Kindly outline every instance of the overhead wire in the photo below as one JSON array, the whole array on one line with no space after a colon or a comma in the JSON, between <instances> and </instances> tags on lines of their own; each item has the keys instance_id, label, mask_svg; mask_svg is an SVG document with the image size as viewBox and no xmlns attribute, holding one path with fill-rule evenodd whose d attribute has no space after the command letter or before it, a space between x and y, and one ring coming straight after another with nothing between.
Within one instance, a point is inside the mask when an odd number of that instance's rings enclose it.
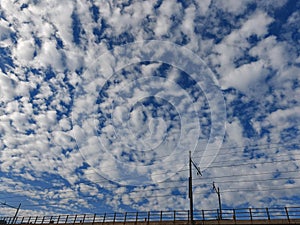
<instances>
[{"instance_id":1,"label":"overhead wire","mask_svg":"<svg viewBox=\"0 0 300 225\"><path fill-rule=\"evenodd\" d=\"M294 161L300 159L285 159L283 160L272 161L264 162L266 161L260 162L255 162L238 164L230 165L221 165L211 166L208 168L218 168L223 167L221 168L228 167L237 166L252 165L270 163L289 162ZM283 178L275 178L260 180L242 180L238 182L246 182L267 181L276 180L293 179L299 179L299 177L287 177ZM235 174L233 175L222 176L216 177L211 177L205 178L203 179L208 179L212 180L215 179L219 179L227 177L249 176L250 174ZM142 192L148 191L153 193L153 191L166 189L173 188L178 188L187 187L185 186L172 186L174 187L169 187L159 188L147 190L139 190ZM168 181L157 182L160 183L182 182L186 181L187 180L166 180ZM273 174L279 171L273 171L271 172L267 172L256 174L251 174L252 177L253 176L257 176L265 174ZM298 172L298 170L294 170L296 171L288 171L278 172L281 173L291 173ZM222 192L225 192L244 191L239 189L237 190L226 190ZM281 154L279 155L276 153L273 154L279 157L286 155L289 156L289 154ZM218 183L229 183L233 181L228 181L224 180L226 181L218 181ZM184 169L177 171L177 173L180 172L187 171L187 169ZM99 186L102 188L113 188L112 186L108 187L109 186L102 186L104 187ZM279 188L271 190L283 190L286 188L282 188L278 189ZM165 173L157 173L156 175L168 174L164 172ZM64 192L68 191L73 192L77 190L65 190ZM91 181L92 184L96 183L97 182ZM175 194L170 194L172 195L166 195L168 196L172 196ZM294 152L294 156L299 154L295 153ZM222 162L226 162L224 161L219 161L218 163ZM20 192L24 192L24 190L20 190ZM236 162L238 160L231 160ZM139 192L137 190L133 192ZM228 154L233 154L231 153L225 153ZM257 158L253 158L256 159L257 161Z\"/></svg>"},{"instance_id":2,"label":"overhead wire","mask_svg":"<svg viewBox=\"0 0 300 225\"><path fill-rule=\"evenodd\" d=\"M271 145L269 143L267 144L244 146L238 146L234 147L220 148L220 150L223 149L238 149L248 147L254 148L258 148L260 149L258 150L271 149L275 149L279 147L288 146L286 145L291 145L291 143L290 144L280 143L272 143L278 146L276 146L270 147L269 145ZM194 156L193 159L200 159L208 157L212 157L214 156L219 157L225 155L232 155L236 153L232 152L225 152L227 153L221 152L216 153L218 154L207 154L200 156ZM167 163L174 162L177 160L175 159L171 159L169 160L165 160L160 163ZM86 175L91 174L99 174L99 172L93 171L88 171L90 172L85 172ZM102 170L101 172L104 173L114 171L114 169L110 169L106 170ZM155 157L155 160L163 158L168 158L171 156L169 155L167 156L159 157ZM151 166L151 163L150 165L138 164L139 165L135 165L135 167ZM271 153L273 154L267 153L269 154L265 154L265 156L277 155L279 153ZM296 155L300 155L291 151L290 150L290 154L286 153L287 156L291 154L292 153ZM262 146L269 146L269 147L264 148L260 148ZM300 144L299 142L294 142L293 144ZM247 152L243 152L243 154L248 154ZM286 154L282 154L283 157ZM181 152L177 154L182 154ZM216 163L218 162L218 161L213 162ZM254 158L252 159L256 159L258 158ZM231 161L235 161L237 160L233 160ZM219 162L223 162L224 161L220 161ZM218 149L213 149L216 150ZM176 154L178 153L173 153Z\"/></svg>"},{"instance_id":3,"label":"overhead wire","mask_svg":"<svg viewBox=\"0 0 300 225\"><path fill-rule=\"evenodd\" d=\"M279 171L274 171L270 172L265 172L257 174L235 174L224 176L215 177L211 178L211 177L206 178L202 178L201 180L206 179L210 179L210 180L214 179L218 179L226 177L248 176L256 176L264 174L272 174ZM216 167L229 167L234 166L249 165L258 164L273 163L284 162L288 162L296 160L299 160L297 159L290 159L288 160L282 160L266 162L245 163L241 164L230 165L218 166L213 166ZM101 186L99 187L104 189L107 188L114 188L114 187L118 188L124 186L129 186L127 185L118 185L118 184L114 186L113 185L109 186ZM184 180L179 180L169 181L165 180L167 181L156 182L159 183L163 183L180 182L184 182ZM284 171L279 173L287 173L296 172L299 170L294 170L296 171ZM90 181L91 184L96 184L102 182L102 181L97 182L93 181ZM15 193L20 192L24 192L24 190L20 190L18 191L13 192ZM187 171L187 169L183 170L180 171ZM66 192L66 190L63 191ZM164 174L166 173L161 173ZM211 166L210 168L212 168ZM179 172L178 170L177 172ZM28 191L30 191L29 189ZM72 189L71 191L73 191Z\"/></svg>"}]
</instances>

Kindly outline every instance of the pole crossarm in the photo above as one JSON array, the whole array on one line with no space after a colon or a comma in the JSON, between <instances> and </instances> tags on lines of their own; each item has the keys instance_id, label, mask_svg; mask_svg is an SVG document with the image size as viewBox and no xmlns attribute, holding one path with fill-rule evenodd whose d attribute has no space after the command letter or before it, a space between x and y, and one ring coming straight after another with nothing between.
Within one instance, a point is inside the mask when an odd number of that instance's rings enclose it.
<instances>
[{"instance_id":1,"label":"pole crossarm","mask_svg":"<svg viewBox=\"0 0 300 225\"><path fill-rule=\"evenodd\" d=\"M0 202L0 204L11 208L17 209L19 207L12 206L8 204L5 202Z\"/></svg>"}]
</instances>

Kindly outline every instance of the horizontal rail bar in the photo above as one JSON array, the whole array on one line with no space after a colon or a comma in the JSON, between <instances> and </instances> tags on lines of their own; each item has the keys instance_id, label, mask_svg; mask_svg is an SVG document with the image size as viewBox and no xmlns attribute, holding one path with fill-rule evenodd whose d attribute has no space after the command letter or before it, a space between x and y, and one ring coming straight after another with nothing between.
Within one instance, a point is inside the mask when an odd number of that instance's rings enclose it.
<instances>
[{"instance_id":1,"label":"horizontal rail bar","mask_svg":"<svg viewBox=\"0 0 300 225\"><path fill-rule=\"evenodd\" d=\"M166 221L164 222L173 221L189 221L189 210L179 210L177 211L160 211L138 212L120 212L97 214L62 215L50 216L46 215L40 216L19 216L15 218L14 217L0 216L0 225L5 224L77 224L88 223L93 225L95 223L120 222L127 223L134 222L135 224L138 222L153 222ZM300 219L300 206L298 207L268 208L248 208L226 209L222 209L222 218L219 217L219 212L217 209L213 210L194 210L194 220L197 221L222 220L242 221L267 220L274 220L279 219L288 221L295 219Z\"/></svg>"}]
</instances>

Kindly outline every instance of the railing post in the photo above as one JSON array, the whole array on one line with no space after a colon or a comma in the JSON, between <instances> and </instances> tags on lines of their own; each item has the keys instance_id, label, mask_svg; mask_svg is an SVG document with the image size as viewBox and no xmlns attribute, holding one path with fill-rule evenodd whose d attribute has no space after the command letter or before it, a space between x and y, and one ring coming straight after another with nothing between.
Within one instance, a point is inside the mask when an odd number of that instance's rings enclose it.
<instances>
[{"instance_id":1,"label":"railing post","mask_svg":"<svg viewBox=\"0 0 300 225\"><path fill-rule=\"evenodd\" d=\"M104 213L103 220L102 224L103 222L104 224L106 217L106 213ZM96 214L94 214L94 219L93 224L95 222Z\"/></svg>"},{"instance_id":2,"label":"railing post","mask_svg":"<svg viewBox=\"0 0 300 225\"><path fill-rule=\"evenodd\" d=\"M57 220L57 224L58 224L60 219L60 215L59 215Z\"/></svg>"},{"instance_id":3,"label":"railing post","mask_svg":"<svg viewBox=\"0 0 300 225\"><path fill-rule=\"evenodd\" d=\"M127 212L125 212L124 219L124 225L125 225L127 216Z\"/></svg>"},{"instance_id":4,"label":"railing post","mask_svg":"<svg viewBox=\"0 0 300 225\"><path fill-rule=\"evenodd\" d=\"M138 221L138 210L136 213L136 218L135 223L139 222Z\"/></svg>"},{"instance_id":5,"label":"railing post","mask_svg":"<svg viewBox=\"0 0 300 225\"><path fill-rule=\"evenodd\" d=\"M164 212L160 211L160 221L162 221L162 213Z\"/></svg>"},{"instance_id":6,"label":"railing post","mask_svg":"<svg viewBox=\"0 0 300 225\"><path fill-rule=\"evenodd\" d=\"M86 214L84 214L82 222L83 224L85 222Z\"/></svg>"},{"instance_id":7,"label":"railing post","mask_svg":"<svg viewBox=\"0 0 300 225\"><path fill-rule=\"evenodd\" d=\"M45 217L46 216L43 216L41 224L43 224Z\"/></svg>"},{"instance_id":8,"label":"railing post","mask_svg":"<svg viewBox=\"0 0 300 225\"><path fill-rule=\"evenodd\" d=\"M285 210L287 218L290 224L289 212L288 214L288 209L289 208L285 207Z\"/></svg>"},{"instance_id":9,"label":"railing post","mask_svg":"<svg viewBox=\"0 0 300 225\"><path fill-rule=\"evenodd\" d=\"M174 209L174 217L173 215L174 222L175 224L176 218L176 211Z\"/></svg>"},{"instance_id":10,"label":"railing post","mask_svg":"<svg viewBox=\"0 0 300 225\"><path fill-rule=\"evenodd\" d=\"M74 225L76 223L77 215L76 213L73 223Z\"/></svg>"},{"instance_id":11,"label":"railing post","mask_svg":"<svg viewBox=\"0 0 300 225\"><path fill-rule=\"evenodd\" d=\"M234 208L233 211L233 220L236 221L236 212Z\"/></svg>"},{"instance_id":12,"label":"railing post","mask_svg":"<svg viewBox=\"0 0 300 225\"><path fill-rule=\"evenodd\" d=\"M28 224L29 224L31 219L31 215L28 219L27 225Z\"/></svg>"},{"instance_id":13,"label":"railing post","mask_svg":"<svg viewBox=\"0 0 300 225\"><path fill-rule=\"evenodd\" d=\"M22 224L24 220L24 217L22 217L22 219L20 223Z\"/></svg>"},{"instance_id":14,"label":"railing post","mask_svg":"<svg viewBox=\"0 0 300 225\"><path fill-rule=\"evenodd\" d=\"M17 221L18 217L13 217L12 224L17 224Z\"/></svg>"},{"instance_id":15,"label":"railing post","mask_svg":"<svg viewBox=\"0 0 300 225\"><path fill-rule=\"evenodd\" d=\"M206 220L205 219L205 213L203 209L202 211L202 221Z\"/></svg>"},{"instance_id":16,"label":"railing post","mask_svg":"<svg viewBox=\"0 0 300 225\"><path fill-rule=\"evenodd\" d=\"M150 217L150 211L148 211L148 215L147 224L149 225Z\"/></svg>"},{"instance_id":17,"label":"railing post","mask_svg":"<svg viewBox=\"0 0 300 225\"><path fill-rule=\"evenodd\" d=\"M67 223L69 215L67 215L65 221L65 225Z\"/></svg>"},{"instance_id":18,"label":"railing post","mask_svg":"<svg viewBox=\"0 0 300 225\"><path fill-rule=\"evenodd\" d=\"M113 223L114 225L116 218L116 212L114 214Z\"/></svg>"},{"instance_id":19,"label":"railing post","mask_svg":"<svg viewBox=\"0 0 300 225\"><path fill-rule=\"evenodd\" d=\"M266 211L267 215L269 221L270 219L270 214L268 208L266 208Z\"/></svg>"},{"instance_id":20,"label":"railing post","mask_svg":"<svg viewBox=\"0 0 300 225\"><path fill-rule=\"evenodd\" d=\"M252 222L252 212L251 208L249 208L250 219Z\"/></svg>"},{"instance_id":21,"label":"railing post","mask_svg":"<svg viewBox=\"0 0 300 225\"><path fill-rule=\"evenodd\" d=\"M34 223L35 225L38 219L38 216L36 216Z\"/></svg>"},{"instance_id":22,"label":"railing post","mask_svg":"<svg viewBox=\"0 0 300 225\"><path fill-rule=\"evenodd\" d=\"M96 217L96 212L93 217L92 225L95 223ZM104 217L104 219L105 219L105 218Z\"/></svg>"}]
</instances>

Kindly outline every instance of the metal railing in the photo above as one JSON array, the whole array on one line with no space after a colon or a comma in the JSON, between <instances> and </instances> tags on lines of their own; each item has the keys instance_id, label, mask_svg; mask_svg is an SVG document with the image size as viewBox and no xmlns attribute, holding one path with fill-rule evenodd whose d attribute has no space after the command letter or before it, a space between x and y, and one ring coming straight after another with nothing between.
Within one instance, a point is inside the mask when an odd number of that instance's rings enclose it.
<instances>
[{"instance_id":1,"label":"metal railing","mask_svg":"<svg viewBox=\"0 0 300 225\"><path fill-rule=\"evenodd\" d=\"M97 214L86 214L68 215L46 216L20 216L15 218L13 217L0 217L1 224L73 224L88 223L95 224L93 223L117 222L121 222L125 224L127 222L149 222L156 221L154 222L165 221L189 221L189 211L185 210L186 211L160 211L138 212L111 213ZM250 208L228 209L223 209L221 213L219 210L194 210L194 220L197 221L222 220L228 220L239 221L246 220L250 221L259 220L272 220L279 219L288 221L296 219L300 219L300 207L285 207L283 208Z\"/></svg>"}]
</instances>

